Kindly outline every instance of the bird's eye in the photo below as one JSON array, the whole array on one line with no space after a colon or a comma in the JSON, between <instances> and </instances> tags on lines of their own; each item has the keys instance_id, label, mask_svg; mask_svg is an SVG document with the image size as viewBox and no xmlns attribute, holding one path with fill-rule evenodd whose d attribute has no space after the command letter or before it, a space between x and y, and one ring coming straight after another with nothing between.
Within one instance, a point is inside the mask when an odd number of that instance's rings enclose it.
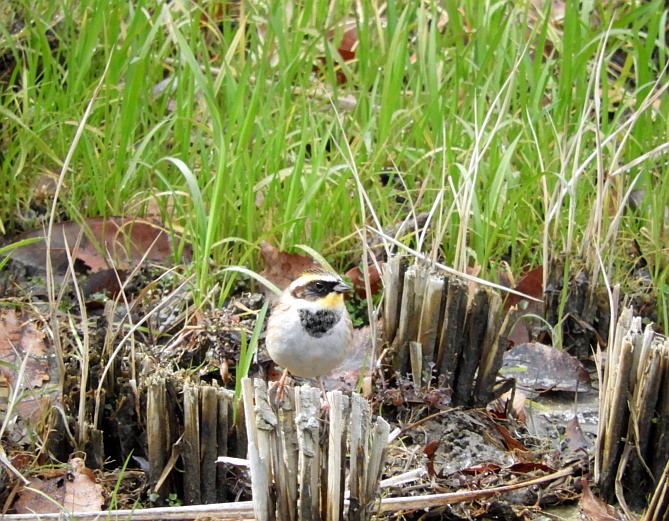
<instances>
[{"instance_id":1,"label":"bird's eye","mask_svg":"<svg viewBox=\"0 0 669 521\"><path fill-rule=\"evenodd\" d=\"M314 284L316 289L319 290L323 290L325 286L323 282L321 281L316 281Z\"/></svg>"}]
</instances>

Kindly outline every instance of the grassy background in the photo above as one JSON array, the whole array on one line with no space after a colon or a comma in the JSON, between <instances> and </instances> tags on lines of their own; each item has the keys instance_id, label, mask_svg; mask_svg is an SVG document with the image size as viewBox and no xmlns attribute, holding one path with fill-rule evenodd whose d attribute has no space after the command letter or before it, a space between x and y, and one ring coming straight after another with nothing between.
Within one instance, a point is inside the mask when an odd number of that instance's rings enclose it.
<instances>
[{"instance_id":1,"label":"grassy background","mask_svg":"<svg viewBox=\"0 0 669 521\"><path fill-rule=\"evenodd\" d=\"M661 321L667 329L668 265L666 208L669 198L666 152L669 139L669 98L658 91L665 86L667 16L663 2L567 2L563 13L520 1L362 2L310 0L293 4L292 14L281 2L244 2L225 8L221 2L107 2L13 1L0 19L0 51L8 67L0 88L0 231L10 234L37 226L51 202L40 198L39 188L46 177L63 182L55 217L75 219L99 215L154 215L193 244L199 294L205 296L214 283L214 269L236 263L260 269L256 246L264 239L283 249L306 243L342 270L360 258L359 230L369 223L390 227L416 212L432 212L430 232L418 246L423 252L435 252L457 269L480 264L482 277L495 280L503 260L517 276L525 268L546 263L551 255L564 252L570 261L596 272L602 266L610 281L643 286L659 299ZM338 53L346 22L357 29L356 59L345 62ZM631 189L643 198L636 212L627 207ZM650 278L639 281L638 259L646 261Z\"/></svg>"}]
</instances>

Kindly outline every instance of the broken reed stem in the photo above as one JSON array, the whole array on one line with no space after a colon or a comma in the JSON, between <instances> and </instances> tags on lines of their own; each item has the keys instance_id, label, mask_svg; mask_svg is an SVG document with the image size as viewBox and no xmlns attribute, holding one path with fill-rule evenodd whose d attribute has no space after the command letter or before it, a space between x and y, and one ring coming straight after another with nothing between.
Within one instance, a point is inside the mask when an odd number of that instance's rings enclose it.
<instances>
[{"instance_id":1,"label":"broken reed stem","mask_svg":"<svg viewBox=\"0 0 669 521\"><path fill-rule=\"evenodd\" d=\"M309 387L295 388L296 413L295 420L299 454L299 472L301 488L299 492L299 516L301 520L319 519L319 501L320 451L319 447L320 439L320 390Z\"/></svg>"},{"instance_id":2,"label":"broken reed stem","mask_svg":"<svg viewBox=\"0 0 669 521\"><path fill-rule=\"evenodd\" d=\"M663 471L653 495L646 510L641 517L641 521L666 521L669 517L669 461L668 461Z\"/></svg>"},{"instance_id":3,"label":"broken reed stem","mask_svg":"<svg viewBox=\"0 0 669 521\"><path fill-rule=\"evenodd\" d=\"M371 498L367 498L366 469L370 468L369 462L369 446L367 442L371 425L371 410L368 402L359 395L355 393L351 398L350 458L350 475L349 480L350 496L349 521L358 521L366 518L366 505Z\"/></svg>"},{"instance_id":4,"label":"broken reed stem","mask_svg":"<svg viewBox=\"0 0 669 521\"><path fill-rule=\"evenodd\" d=\"M184 428L182 452L182 456L184 467L184 499L187 504L201 504L201 490L200 453L200 431L199 410L198 387L188 382L184 384L183 392L184 394Z\"/></svg>"},{"instance_id":5,"label":"broken reed stem","mask_svg":"<svg viewBox=\"0 0 669 521\"><path fill-rule=\"evenodd\" d=\"M167 456L171 448L171 444L168 436L170 431L168 425L169 415L165 413L167 409L165 378L153 375L149 380L147 394L147 435L149 470L149 481L155 492L159 493L164 500L168 495L163 491L156 490L155 487L167 463Z\"/></svg>"},{"instance_id":6,"label":"broken reed stem","mask_svg":"<svg viewBox=\"0 0 669 521\"><path fill-rule=\"evenodd\" d=\"M348 406L348 397L343 396L340 391L327 392L327 399L329 403L329 423L327 479L327 513L326 520L331 521L339 521L344 496L343 469L342 460L345 454L345 436L346 432L344 419L345 411Z\"/></svg>"},{"instance_id":7,"label":"broken reed stem","mask_svg":"<svg viewBox=\"0 0 669 521\"><path fill-rule=\"evenodd\" d=\"M261 458L258 446L258 432L254 410L254 402L253 381L245 377L242 381L242 391L246 428L248 439L248 459L250 460L251 476L251 484L255 516L260 521L269 521L274 519L274 512L273 503L271 499L269 486L270 480L270 462L266 459Z\"/></svg>"},{"instance_id":8,"label":"broken reed stem","mask_svg":"<svg viewBox=\"0 0 669 521\"><path fill-rule=\"evenodd\" d=\"M439 336L439 329L440 319L443 318L444 291L445 283L444 279L434 274L430 274L427 278L424 288L425 295L423 300L418 332L418 342L423 346L422 351L422 368L429 369L430 376L422 382L424 386L429 382L436 355L436 346Z\"/></svg>"},{"instance_id":9,"label":"broken reed stem","mask_svg":"<svg viewBox=\"0 0 669 521\"><path fill-rule=\"evenodd\" d=\"M641 319L633 316L632 308L626 308L620 315L604 369L603 394L600 400L600 424L596 448L596 479L604 499L610 503L616 499L626 511L643 508L654 489L654 501L662 504L662 481L668 460L669 420L663 413L669 413L669 340L656 335L649 326L641 333Z\"/></svg>"},{"instance_id":10,"label":"broken reed stem","mask_svg":"<svg viewBox=\"0 0 669 521\"><path fill-rule=\"evenodd\" d=\"M403 293L402 289L404 284L404 275L408 264L406 258L401 256L394 256L389 259L387 263L382 266L382 277L385 288L395 288L395 291L386 292L384 296L384 317L383 340L385 344L391 345L395 337L400 321L401 297Z\"/></svg>"},{"instance_id":11,"label":"broken reed stem","mask_svg":"<svg viewBox=\"0 0 669 521\"><path fill-rule=\"evenodd\" d=\"M69 516L79 521L97 521L102 518L123 519L132 519L136 521L173 520L182 521L210 517L223 520L257 519L257 512L253 501L177 507L170 507L147 509L131 509L96 512L75 513ZM403 513L442 507L447 505L465 502L478 501L504 493L525 488L531 488L563 479L574 474L579 467L569 466L552 474L508 485L479 490L396 498L386 497L378 501L378 514ZM10 514L3 517L4 521L28 521L34 519L34 514ZM62 513L40 514L40 519L57 520L62 519ZM643 521L659 521L663 517L645 517ZM344 509L351 503L347 499L344 503ZM665 509L656 512L666 513Z\"/></svg>"},{"instance_id":12,"label":"broken reed stem","mask_svg":"<svg viewBox=\"0 0 669 521\"><path fill-rule=\"evenodd\" d=\"M217 465L216 463L218 456L217 450L218 446L217 434L218 426L218 398L216 390L213 386L206 386L201 388L201 403L202 407L201 430L201 438L200 442L201 450L201 492L202 496L201 500L203 504L211 504L217 502Z\"/></svg>"},{"instance_id":13,"label":"broken reed stem","mask_svg":"<svg viewBox=\"0 0 669 521\"><path fill-rule=\"evenodd\" d=\"M419 342L409 341L409 351L410 357L412 378L413 382L416 387L420 387L422 384L423 364L422 353L422 346Z\"/></svg>"},{"instance_id":14,"label":"broken reed stem","mask_svg":"<svg viewBox=\"0 0 669 521\"><path fill-rule=\"evenodd\" d=\"M218 457L229 455L228 443L231 437L236 437L238 446L243 445L243 454L233 453L234 457L246 456L246 442L240 439L239 434L230 434L233 395L232 391L199 382L185 381L169 373L160 372L149 376L145 385L147 394L146 409L147 448L149 464L149 478L152 491L160 495L163 501L176 490L176 483L172 477L177 467L183 467L184 500L190 504L208 503L212 504L227 500L227 466L217 464ZM183 418L178 418L178 411L183 411ZM176 391L183 384L183 392ZM183 433L179 430L183 424ZM184 402L178 401L181 396Z\"/></svg>"},{"instance_id":15,"label":"broken reed stem","mask_svg":"<svg viewBox=\"0 0 669 521\"><path fill-rule=\"evenodd\" d=\"M401 374L407 373L408 359L409 359L408 352L405 346L412 340L416 340L418 328L417 319L415 315L416 276L416 269L412 266L405 271L403 289L401 300L400 314L397 334L394 343L396 347L396 353L393 365L393 369Z\"/></svg>"},{"instance_id":16,"label":"broken reed stem","mask_svg":"<svg viewBox=\"0 0 669 521\"><path fill-rule=\"evenodd\" d=\"M428 267L415 263L404 271L402 285L386 287L386 296L393 300L386 302L385 312L392 314L385 324L384 338L388 341L392 339L392 370L403 379L410 372L415 387L431 385L434 378L437 385L453 389L453 405L483 406L494 398L493 389L506 344L506 329L511 322L502 320L504 312L500 295L487 288L479 288L453 276L444 276L431 272ZM398 285L403 263L394 258L389 261L384 272L384 283ZM395 308L399 301L399 311Z\"/></svg>"},{"instance_id":17,"label":"broken reed stem","mask_svg":"<svg viewBox=\"0 0 669 521\"><path fill-rule=\"evenodd\" d=\"M351 514L356 519L370 519L374 512L373 505L378 493L378 485L389 432L389 425L380 416L372 426L370 405L355 392L350 400L339 391L328 392L329 415L326 423L320 419L321 403L319 390L309 388L286 388L281 403L276 405L267 397L274 394L274 383L268 392L265 381L244 379L242 387L247 423L252 482L252 491L258 519L324 519L339 521L344 510L345 470L350 467L351 502L355 507ZM349 466L345 460L347 453L351 453Z\"/></svg>"},{"instance_id":18,"label":"broken reed stem","mask_svg":"<svg viewBox=\"0 0 669 521\"><path fill-rule=\"evenodd\" d=\"M233 415L231 414L233 406L234 397L234 393L225 389L217 389L218 415L218 424L216 438L217 438L218 456L223 457L228 456L229 431L232 427L231 419ZM227 498L227 475L228 471L226 465L216 464L216 478L217 502L224 502ZM244 429L239 429L239 431L244 431Z\"/></svg>"}]
</instances>

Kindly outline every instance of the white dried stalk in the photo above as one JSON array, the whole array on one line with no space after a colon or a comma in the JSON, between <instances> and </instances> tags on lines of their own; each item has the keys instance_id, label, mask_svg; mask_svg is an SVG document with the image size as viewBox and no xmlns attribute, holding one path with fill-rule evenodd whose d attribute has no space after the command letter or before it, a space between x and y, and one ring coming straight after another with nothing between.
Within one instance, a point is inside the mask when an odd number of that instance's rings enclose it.
<instances>
[{"instance_id":1,"label":"white dried stalk","mask_svg":"<svg viewBox=\"0 0 669 521\"><path fill-rule=\"evenodd\" d=\"M296 414L295 418L299 451L300 496L299 511L299 518L303 520L310 519L318 519L320 506L319 485L319 474L321 457L321 449L319 441L320 423L319 419L320 409L320 390L307 387L296 388Z\"/></svg>"},{"instance_id":2,"label":"white dried stalk","mask_svg":"<svg viewBox=\"0 0 669 521\"><path fill-rule=\"evenodd\" d=\"M445 282L443 277L435 275L429 275L426 281L425 288L425 292L417 338L422 346L423 368L430 369L435 361L435 352L438 341L440 324L439 319L442 313L442 308L445 302L444 296ZM429 371L427 378L428 382L430 380L432 371Z\"/></svg>"},{"instance_id":3,"label":"white dried stalk","mask_svg":"<svg viewBox=\"0 0 669 521\"><path fill-rule=\"evenodd\" d=\"M242 394L244 406L246 428L248 440L248 455L251 465L251 484L253 499L253 510L256 518L260 521L270 521L273 517L273 512L270 508L271 501L269 491L270 476L269 461L263 460L260 456L258 448L258 435L255 418L254 409L254 398L253 383L251 379L247 378L242 378Z\"/></svg>"}]
</instances>

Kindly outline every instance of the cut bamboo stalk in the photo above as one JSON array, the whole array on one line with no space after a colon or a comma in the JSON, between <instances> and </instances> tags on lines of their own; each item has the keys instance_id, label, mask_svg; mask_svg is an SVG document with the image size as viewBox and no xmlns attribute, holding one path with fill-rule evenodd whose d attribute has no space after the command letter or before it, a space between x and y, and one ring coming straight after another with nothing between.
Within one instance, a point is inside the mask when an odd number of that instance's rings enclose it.
<instances>
[{"instance_id":1,"label":"cut bamboo stalk","mask_svg":"<svg viewBox=\"0 0 669 521\"><path fill-rule=\"evenodd\" d=\"M616 373L612 374L615 384L613 389L609 415L606 430L602 460L602 473L600 486L604 499L608 502L612 502L614 498L614 486L618 467L617 463L622 453L623 445L623 427L628 421L627 399L629 392L630 367L632 363L632 336L626 335L621 344L619 366Z\"/></svg>"},{"instance_id":2,"label":"cut bamboo stalk","mask_svg":"<svg viewBox=\"0 0 669 521\"><path fill-rule=\"evenodd\" d=\"M422 346L419 342L409 341L409 350L411 366L412 381L416 387L420 387L422 384L422 365L423 361L422 352Z\"/></svg>"},{"instance_id":3,"label":"cut bamboo stalk","mask_svg":"<svg viewBox=\"0 0 669 521\"><path fill-rule=\"evenodd\" d=\"M445 310L440 337L440 344L437 359L437 369L441 385L453 388L456 369L462 347L466 317L467 308L468 288L466 283L460 279L450 278L448 282Z\"/></svg>"},{"instance_id":4,"label":"cut bamboo stalk","mask_svg":"<svg viewBox=\"0 0 669 521\"><path fill-rule=\"evenodd\" d=\"M364 507L365 519L370 519L373 512L372 504L375 497L381 475L389 438L390 426L380 415L373 426L373 433L371 441L371 449L366 474L366 496L367 501Z\"/></svg>"},{"instance_id":5,"label":"cut bamboo stalk","mask_svg":"<svg viewBox=\"0 0 669 521\"><path fill-rule=\"evenodd\" d=\"M427 371L426 376L423 380L423 384L427 384L431 380L436 355L439 333L440 318L444 315L445 294L444 293L445 282L443 277L435 275L428 275L425 285L425 297L423 302L419 328L417 336L418 341L422 346L422 367Z\"/></svg>"},{"instance_id":6,"label":"cut bamboo stalk","mask_svg":"<svg viewBox=\"0 0 669 521\"><path fill-rule=\"evenodd\" d=\"M636 450L631 456L631 461L625 472L625 481L642 484L649 481L652 472L648 466L650 462L648 449L660 384L659 372L660 366L660 352L656 349L652 349L648 340L647 351L647 356L645 352L641 359L644 371L639 375L631 405L631 411L628 428L628 437L636 446ZM644 503L647 490L640 486L630 490L631 500L634 505ZM653 333L648 327L644 339L652 339ZM650 454L651 459L654 454ZM650 331L650 335L646 334Z\"/></svg>"},{"instance_id":7,"label":"cut bamboo stalk","mask_svg":"<svg viewBox=\"0 0 669 521\"><path fill-rule=\"evenodd\" d=\"M245 380L243 386L245 413L255 418L247 422L253 497L257 519L315 520L320 521L325 519L336 521L343 519L345 508L346 469L350 468L350 481L353 485L356 508L348 513L361 521L368 521L374 513L374 501L378 493L378 482L389 434L389 426L380 418L371 428L371 408L364 398L354 393L352 411L349 398L338 391L328 392L329 415L326 424L320 420L321 403L319 390L308 388L289 389L280 409L275 410L267 400L267 385L262 381L251 384ZM289 454L291 446L297 446L299 453L297 466ZM348 436L352 458L346 462ZM296 477L299 471L299 487Z\"/></svg>"},{"instance_id":8,"label":"cut bamboo stalk","mask_svg":"<svg viewBox=\"0 0 669 521\"><path fill-rule=\"evenodd\" d=\"M482 345L486 333L489 307L488 294L481 289L477 289L474 295L468 315L466 327L465 343L460 353L453 390L453 402L457 405L471 405L474 386L474 380L481 356Z\"/></svg>"},{"instance_id":9,"label":"cut bamboo stalk","mask_svg":"<svg viewBox=\"0 0 669 521\"><path fill-rule=\"evenodd\" d=\"M416 330L413 325L416 323L415 312L416 295L417 275L415 266L411 266L405 271L400 314L399 329L396 337L394 343L396 353L394 359L394 364L393 369L403 377L408 371L409 357L408 346L408 342L414 339Z\"/></svg>"},{"instance_id":10,"label":"cut bamboo stalk","mask_svg":"<svg viewBox=\"0 0 669 521\"><path fill-rule=\"evenodd\" d=\"M184 405L184 427L182 457L184 468L184 502L189 505L201 504L201 491L200 454L200 437L199 404L198 387L190 382L186 382L183 387Z\"/></svg>"},{"instance_id":11,"label":"cut bamboo stalk","mask_svg":"<svg viewBox=\"0 0 669 521\"><path fill-rule=\"evenodd\" d=\"M610 344L608 351L608 355L603 372L603 379L600 385L600 415L598 430L598 434L596 444L595 469L596 481L602 484L602 474L604 470L604 463L603 459L606 452L605 441L607 438L607 434L606 430L612 413L612 401L616 392L615 385L616 365L620 362L623 339L632 323L633 314L631 308L625 308L622 313L614 329L615 332ZM609 456L606 465L610 464Z\"/></svg>"},{"instance_id":12,"label":"cut bamboo stalk","mask_svg":"<svg viewBox=\"0 0 669 521\"><path fill-rule=\"evenodd\" d=\"M233 398L233 393L225 389L217 389L218 413L217 442L217 453L219 457L223 457L228 456L228 441L229 439L228 432L231 427L230 416ZM224 502L227 498L227 466L219 464L217 466L216 482L217 496L218 502Z\"/></svg>"},{"instance_id":13,"label":"cut bamboo stalk","mask_svg":"<svg viewBox=\"0 0 669 521\"><path fill-rule=\"evenodd\" d=\"M279 462L282 471L279 475L283 483L280 491L287 506L288 519L292 521L297 519L298 480L299 468L299 454L295 416L295 388L292 387L285 390L286 400L282 400L279 407L280 421L280 439L278 440L279 450L282 456Z\"/></svg>"},{"instance_id":14,"label":"cut bamboo stalk","mask_svg":"<svg viewBox=\"0 0 669 521\"><path fill-rule=\"evenodd\" d=\"M147 434L149 469L149 478L151 486L155 487L165 467L171 447L168 440L169 428L166 423L170 416L164 413L167 409L165 380L162 376L152 375L149 379L147 394ZM167 498L166 486L154 491L163 499Z\"/></svg>"},{"instance_id":15,"label":"cut bamboo stalk","mask_svg":"<svg viewBox=\"0 0 669 521\"><path fill-rule=\"evenodd\" d=\"M329 408L328 464L327 475L327 511L326 520L331 521L338 521L343 518L344 476L344 467L342 463L342 456L346 453L345 448L345 431L344 410L349 399L339 391L332 391L327 393Z\"/></svg>"},{"instance_id":16,"label":"cut bamboo stalk","mask_svg":"<svg viewBox=\"0 0 669 521\"><path fill-rule=\"evenodd\" d=\"M201 387L202 410L201 429L201 484L202 504L212 504L217 502L217 466L216 462L218 455L218 401L217 388L208 385Z\"/></svg>"},{"instance_id":17,"label":"cut bamboo stalk","mask_svg":"<svg viewBox=\"0 0 669 521\"><path fill-rule=\"evenodd\" d=\"M642 517L642 521L665 521L669 520L669 460L665 466L654 493L645 512Z\"/></svg>"},{"instance_id":18,"label":"cut bamboo stalk","mask_svg":"<svg viewBox=\"0 0 669 521\"><path fill-rule=\"evenodd\" d=\"M489 305L486 331L481 352L481 358L474 391L473 406L482 407L494 399L492 391L498 372L502 365L504 352L506 348L508 322L501 319L502 299L498 294L484 289L488 295Z\"/></svg>"},{"instance_id":19,"label":"cut bamboo stalk","mask_svg":"<svg viewBox=\"0 0 669 521\"><path fill-rule=\"evenodd\" d=\"M357 394L352 394L351 401L350 458L349 495L349 513L348 517L350 521L360 521L366 518L366 506L369 501L365 470L368 462L368 447L367 442L371 425L371 412L369 403Z\"/></svg>"},{"instance_id":20,"label":"cut bamboo stalk","mask_svg":"<svg viewBox=\"0 0 669 521\"><path fill-rule=\"evenodd\" d=\"M664 472L664 468L669 459L669 340L665 339L661 349L663 354L661 362L661 380L657 408L657 422L654 426L651 445L656 448L655 456L651 462L651 470L656 479L660 479Z\"/></svg>"},{"instance_id":21,"label":"cut bamboo stalk","mask_svg":"<svg viewBox=\"0 0 669 521\"><path fill-rule=\"evenodd\" d=\"M382 276L386 290L384 294L384 317L383 340L387 345L391 345L398 331L400 316L400 307L402 299L404 280L404 276L407 266L406 258L401 256L392 256L382 268Z\"/></svg>"},{"instance_id":22,"label":"cut bamboo stalk","mask_svg":"<svg viewBox=\"0 0 669 521\"><path fill-rule=\"evenodd\" d=\"M278 418L269 401L266 382L259 379L254 379L255 405L254 409L259 456L262 461L266 462L269 472L268 484L271 488L273 483L276 488L277 476L280 472L280 457L279 448L277 443L276 430L278 423ZM275 494L271 494L269 503L271 516L275 517L277 509L281 512L286 512L285 497L279 489ZM284 484L280 480L279 487Z\"/></svg>"},{"instance_id":23,"label":"cut bamboo stalk","mask_svg":"<svg viewBox=\"0 0 669 521\"><path fill-rule=\"evenodd\" d=\"M669 413L669 409L664 402L668 390L669 344L658 336L648 326L642 335L640 329L641 323L638 317L633 317L632 310L628 308L622 312L615 328L615 334L609 349L609 357L604 369L603 394L600 400L600 426L596 449L596 479L605 500L611 502L615 499L629 512L628 504L635 509L641 509L646 502L655 481L660 482L667 462L667 452L665 432L667 421L663 416ZM662 492L657 486L653 500L662 504Z\"/></svg>"},{"instance_id":24,"label":"cut bamboo stalk","mask_svg":"<svg viewBox=\"0 0 669 521\"><path fill-rule=\"evenodd\" d=\"M246 428L248 436L248 458L251 464L251 485L253 498L254 514L259 521L269 521L274 519L274 512L272 505L270 494L270 462L261 458L258 446L258 440L259 436L254 413L254 397L253 384L252 380L245 377L242 381L242 391Z\"/></svg>"},{"instance_id":25,"label":"cut bamboo stalk","mask_svg":"<svg viewBox=\"0 0 669 521\"><path fill-rule=\"evenodd\" d=\"M299 508L299 519L303 521L315 521L319 519L319 485L320 451L319 437L320 391L309 387L301 387L296 389L296 420L298 444L300 455L300 482L301 486Z\"/></svg>"}]
</instances>

